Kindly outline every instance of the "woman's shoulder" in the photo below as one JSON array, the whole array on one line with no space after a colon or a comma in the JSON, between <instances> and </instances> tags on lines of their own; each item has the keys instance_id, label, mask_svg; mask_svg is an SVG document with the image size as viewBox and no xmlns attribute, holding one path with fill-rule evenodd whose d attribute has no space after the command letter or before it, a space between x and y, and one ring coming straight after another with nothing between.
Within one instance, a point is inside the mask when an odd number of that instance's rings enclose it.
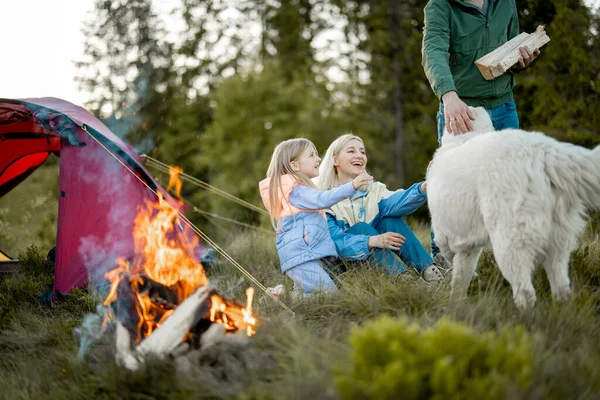
<instances>
[{"instance_id":1,"label":"woman's shoulder","mask_svg":"<svg viewBox=\"0 0 600 400\"><path fill-rule=\"evenodd\" d=\"M374 198L378 201L382 199L386 198L393 194L396 191L393 191L389 190L385 184L381 182L377 181L372 183L373 184L369 192L369 195L373 198Z\"/></svg>"}]
</instances>

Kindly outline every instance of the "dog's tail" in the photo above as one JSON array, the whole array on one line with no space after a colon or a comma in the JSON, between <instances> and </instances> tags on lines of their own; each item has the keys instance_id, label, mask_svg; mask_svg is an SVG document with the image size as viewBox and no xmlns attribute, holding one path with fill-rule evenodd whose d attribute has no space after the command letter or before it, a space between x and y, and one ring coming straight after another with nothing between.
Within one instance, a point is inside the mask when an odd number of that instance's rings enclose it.
<instances>
[{"instance_id":1,"label":"dog's tail","mask_svg":"<svg viewBox=\"0 0 600 400\"><path fill-rule=\"evenodd\" d=\"M560 144L546 152L546 173L551 182L556 188L569 195L576 196L590 209L600 209L600 145L591 151L582 147L566 143L558 143Z\"/></svg>"}]
</instances>

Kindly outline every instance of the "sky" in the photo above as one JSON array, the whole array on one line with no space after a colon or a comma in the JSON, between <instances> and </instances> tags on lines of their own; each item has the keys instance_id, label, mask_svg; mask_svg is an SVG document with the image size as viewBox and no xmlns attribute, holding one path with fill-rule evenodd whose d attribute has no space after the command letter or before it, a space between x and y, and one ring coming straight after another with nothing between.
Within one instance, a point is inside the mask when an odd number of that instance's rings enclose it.
<instances>
[{"instance_id":1,"label":"sky","mask_svg":"<svg viewBox=\"0 0 600 400\"><path fill-rule=\"evenodd\" d=\"M83 105L84 97L79 91L74 78L76 74L74 61L83 60L83 43L84 39L81 29L89 18L88 13L93 10L94 0L0 0L0 34L2 38L2 58L0 62L0 98L55 97L63 99L78 105ZM172 7L174 0L154 0L159 13ZM600 0L586 0L590 4L600 5Z\"/></svg>"},{"instance_id":2,"label":"sky","mask_svg":"<svg viewBox=\"0 0 600 400\"><path fill-rule=\"evenodd\" d=\"M0 98L57 97L82 106L85 98L79 91L75 81L76 69L73 62L83 60L83 47L84 37L81 31L94 7L94 0L0 0L0 36L2 40L2 56L0 60ZM174 0L154 0L159 9L167 9Z\"/></svg>"},{"instance_id":3,"label":"sky","mask_svg":"<svg viewBox=\"0 0 600 400\"><path fill-rule=\"evenodd\" d=\"M74 78L76 70L72 62L83 58L83 35L80 31L86 18L86 13L93 9L94 0L0 0L0 34L2 38L2 62L0 62L0 98L57 97L79 105L83 104L83 97L79 92Z\"/></svg>"}]
</instances>

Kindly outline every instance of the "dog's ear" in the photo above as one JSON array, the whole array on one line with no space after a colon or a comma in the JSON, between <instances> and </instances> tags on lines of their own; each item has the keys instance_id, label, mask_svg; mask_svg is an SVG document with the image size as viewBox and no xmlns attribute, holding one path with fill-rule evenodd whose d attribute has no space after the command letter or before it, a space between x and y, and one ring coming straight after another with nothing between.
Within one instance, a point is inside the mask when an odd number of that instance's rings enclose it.
<instances>
[{"instance_id":1,"label":"dog's ear","mask_svg":"<svg viewBox=\"0 0 600 400\"><path fill-rule=\"evenodd\" d=\"M486 109L482 107L469 107L475 117L475 120L471 121L472 125L472 132L486 133L489 132L494 131L494 127L490 117Z\"/></svg>"}]
</instances>

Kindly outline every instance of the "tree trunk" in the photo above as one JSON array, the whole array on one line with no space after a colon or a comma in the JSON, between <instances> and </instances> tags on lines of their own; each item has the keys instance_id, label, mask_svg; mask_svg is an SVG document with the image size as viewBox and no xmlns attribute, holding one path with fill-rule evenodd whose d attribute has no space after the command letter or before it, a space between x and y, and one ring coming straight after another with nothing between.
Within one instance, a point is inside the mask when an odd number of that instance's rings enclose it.
<instances>
[{"instance_id":1,"label":"tree trunk","mask_svg":"<svg viewBox=\"0 0 600 400\"><path fill-rule=\"evenodd\" d=\"M390 31L394 35L394 39L392 43L392 60L393 78L394 86L392 94L392 109L394 117L394 123L395 139L394 143L395 157L395 170L396 178L403 187L405 180L405 148L404 150L405 139L403 121L403 96L401 82L401 65L399 44L404 42L402 35L402 29L400 25L400 5L395 1L390 1L389 20Z\"/></svg>"}]
</instances>

